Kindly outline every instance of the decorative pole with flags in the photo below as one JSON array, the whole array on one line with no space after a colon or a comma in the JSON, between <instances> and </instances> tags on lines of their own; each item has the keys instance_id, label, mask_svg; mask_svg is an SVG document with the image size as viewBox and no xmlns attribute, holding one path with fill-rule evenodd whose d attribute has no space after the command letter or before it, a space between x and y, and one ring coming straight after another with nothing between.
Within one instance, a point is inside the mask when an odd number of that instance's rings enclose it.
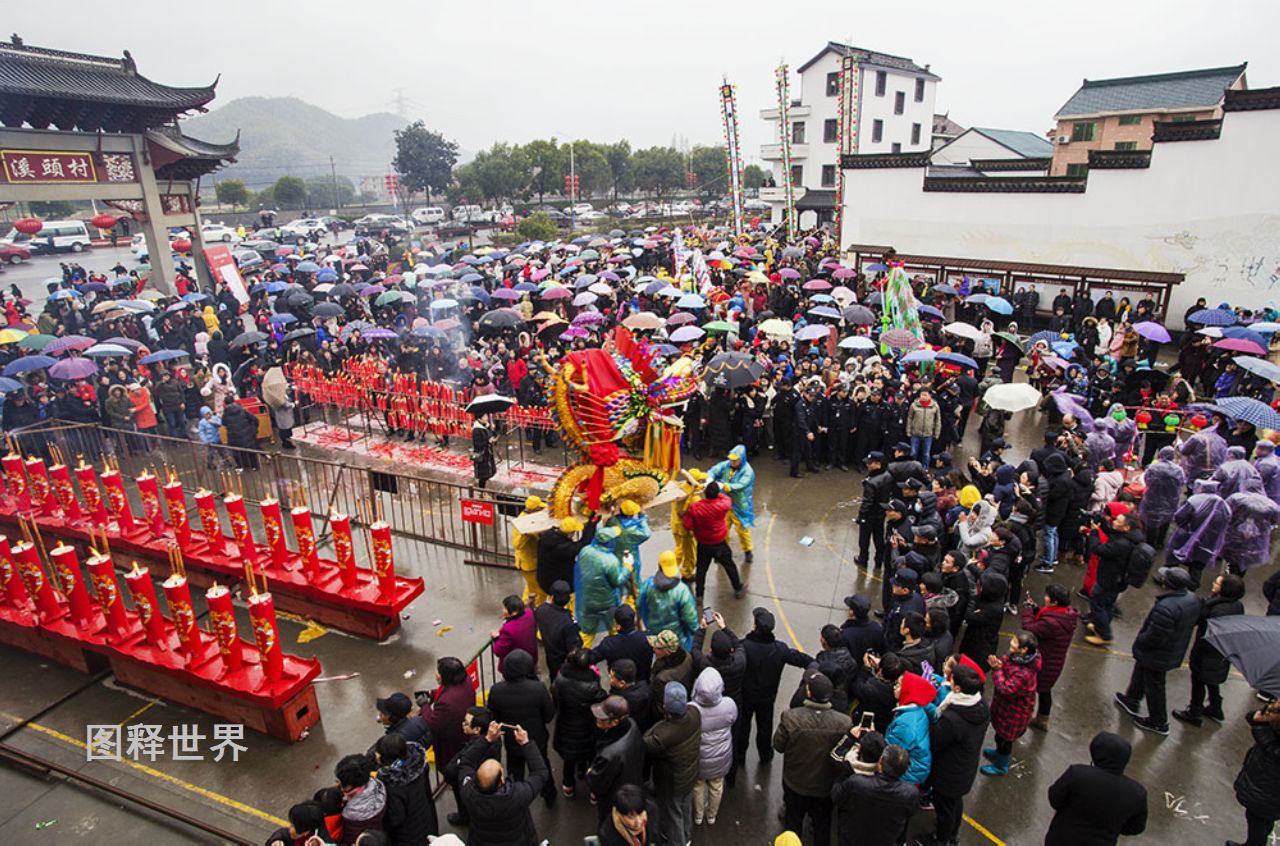
<instances>
[{"instance_id":1,"label":"decorative pole with flags","mask_svg":"<svg viewBox=\"0 0 1280 846\"><path fill-rule=\"evenodd\" d=\"M789 69L785 61L775 70L779 113L779 134L782 170L782 184L784 191L784 201L783 222L792 238L797 228L795 201L795 187L792 179L790 101L789 90Z\"/></svg>"},{"instance_id":2,"label":"decorative pole with flags","mask_svg":"<svg viewBox=\"0 0 1280 846\"><path fill-rule=\"evenodd\" d=\"M731 216L730 223L736 236L741 236L744 228L744 208L742 178L741 145L735 91L724 76L720 91L722 118L726 147L726 155Z\"/></svg>"},{"instance_id":3,"label":"decorative pole with flags","mask_svg":"<svg viewBox=\"0 0 1280 846\"><path fill-rule=\"evenodd\" d=\"M837 247L843 253L844 194L845 184L844 156L856 153L858 148L859 99L857 62L851 53L842 56L839 80L838 117L837 126L836 199L833 228Z\"/></svg>"}]
</instances>

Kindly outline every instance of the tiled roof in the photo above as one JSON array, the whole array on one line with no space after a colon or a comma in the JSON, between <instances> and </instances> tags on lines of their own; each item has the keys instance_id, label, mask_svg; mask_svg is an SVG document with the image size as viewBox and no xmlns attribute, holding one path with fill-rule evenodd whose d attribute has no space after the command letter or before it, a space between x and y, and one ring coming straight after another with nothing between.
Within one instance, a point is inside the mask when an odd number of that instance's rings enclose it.
<instances>
[{"instance_id":1,"label":"tiled roof","mask_svg":"<svg viewBox=\"0 0 1280 846\"><path fill-rule=\"evenodd\" d=\"M163 178L190 179L210 173L227 164L234 162L239 152L239 132L231 143L223 144L210 143L185 135L175 126L164 126L148 131L146 136L152 161L158 175Z\"/></svg>"},{"instance_id":2,"label":"tiled roof","mask_svg":"<svg viewBox=\"0 0 1280 846\"><path fill-rule=\"evenodd\" d=\"M1058 118L1113 112L1193 108L1216 106L1222 102L1225 90L1245 72L1247 63L1234 66L1144 76L1097 80L1085 80L1080 88L1057 113Z\"/></svg>"},{"instance_id":3,"label":"tiled roof","mask_svg":"<svg viewBox=\"0 0 1280 846\"><path fill-rule=\"evenodd\" d=\"M802 73L828 53L834 51L840 56L851 55L855 56L859 64L868 64L902 71L906 73L927 77L936 80L941 79L927 68L918 65L908 58L879 52L836 42L829 43L816 55L798 68L797 72Z\"/></svg>"},{"instance_id":4,"label":"tiled roof","mask_svg":"<svg viewBox=\"0 0 1280 846\"><path fill-rule=\"evenodd\" d=\"M821 210L836 208L836 190L807 189L804 194L795 204L796 210Z\"/></svg>"},{"instance_id":5,"label":"tiled roof","mask_svg":"<svg viewBox=\"0 0 1280 846\"><path fill-rule=\"evenodd\" d=\"M1000 129L974 127L971 129L1025 158L1040 158L1051 157L1053 153L1053 145L1045 138L1032 132Z\"/></svg>"}]
</instances>

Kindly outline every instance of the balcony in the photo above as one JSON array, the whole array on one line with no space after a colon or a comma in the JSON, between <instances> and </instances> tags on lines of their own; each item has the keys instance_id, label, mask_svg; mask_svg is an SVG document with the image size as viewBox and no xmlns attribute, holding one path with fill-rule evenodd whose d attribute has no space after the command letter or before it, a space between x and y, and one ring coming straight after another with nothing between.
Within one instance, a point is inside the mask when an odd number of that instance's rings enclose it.
<instances>
[{"instance_id":1,"label":"balcony","mask_svg":"<svg viewBox=\"0 0 1280 846\"><path fill-rule=\"evenodd\" d=\"M767 161L780 161L782 158L782 151L781 144L766 144L761 146L761 157ZM793 162L807 159L809 152L809 144L791 144L791 158Z\"/></svg>"},{"instance_id":2,"label":"balcony","mask_svg":"<svg viewBox=\"0 0 1280 846\"><path fill-rule=\"evenodd\" d=\"M789 114L792 119L810 117L812 112L812 107L794 101L789 108ZM775 107L761 110L760 114L761 118L765 120L776 121L779 116L779 109Z\"/></svg>"},{"instance_id":3,"label":"balcony","mask_svg":"<svg viewBox=\"0 0 1280 846\"><path fill-rule=\"evenodd\" d=\"M758 196L761 201L772 203L781 203L785 202L785 189L782 187L760 187Z\"/></svg>"}]
</instances>

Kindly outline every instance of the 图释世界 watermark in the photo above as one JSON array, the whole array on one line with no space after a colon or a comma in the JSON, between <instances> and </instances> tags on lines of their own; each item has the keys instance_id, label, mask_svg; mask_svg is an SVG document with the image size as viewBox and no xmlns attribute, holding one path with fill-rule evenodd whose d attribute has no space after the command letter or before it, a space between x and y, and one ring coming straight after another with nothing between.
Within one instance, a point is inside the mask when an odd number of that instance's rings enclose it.
<instances>
[{"instance_id":1,"label":"\u56fe\u91ca\u4e16\u754c watermark","mask_svg":"<svg viewBox=\"0 0 1280 846\"><path fill-rule=\"evenodd\" d=\"M122 726L113 724L90 724L86 726L86 761L154 761L164 758L167 750L169 759L176 761L206 761L220 762L229 755L231 761L238 762L240 753L248 748L236 742L244 739L244 726L240 724L219 724L214 724L211 736L203 733L198 725L186 724L171 726L166 737L163 726L148 724ZM213 741L206 748L211 757L207 757L201 743L206 740Z\"/></svg>"}]
</instances>

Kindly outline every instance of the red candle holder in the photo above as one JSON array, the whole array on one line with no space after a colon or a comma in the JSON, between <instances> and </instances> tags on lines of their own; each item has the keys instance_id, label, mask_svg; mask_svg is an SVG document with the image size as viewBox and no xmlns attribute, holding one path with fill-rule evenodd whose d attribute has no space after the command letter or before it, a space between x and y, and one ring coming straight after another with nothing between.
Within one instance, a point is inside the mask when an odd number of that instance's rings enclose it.
<instances>
[{"instance_id":1,"label":"red candle holder","mask_svg":"<svg viewBox=\"0 0 1280 846\"><path fill-rule=\"evenodd\" d=\"M291 509L290 514L298 547L298 551L303 570L308 577L315 578L319 573L319 559L311 513L309 508L305 506L298 506Z\"/></svg>"},{"instance_id":2,"label":"red candle holder","mask_svg":"<svg viewBox=\"0 0 1280 846\"><path fill-rule=\"evenodd\" d=\"M284 529L280 504L278 500L272 497L267 497L260 502L260 511L269 555L272 566L283 570L287 561L288 551Z\"/></svg>"},{"instance_id":3,"label":"red candle holder","mask_svg":"<svg viewBox=\"0 0 1280 846\"><path fill-rule=\"evenodd\" d=\"M163 486L163 493L169 513L169 521L178 545L185 550L190 549L191 539L191 528L186 508L185 492L181 481L174 479Z\"/></svg>"},{"instance_id":4,"label":"red candle holder","mask_svg":"<svg viewBox=\"0 0 1280 846\"><path fill-rule=\"evenodd\" d=\"M23 461L20 455L12 452L0 458L0 464L3 468L5 479L5 494L14 502L19 513L29 511L31 504L29 490L26 480Z\"/></svg>"},{"instance_id":5,"label":"red candle holder","mask_svg":"<svg viewBox=\"0 0 1280 846\"><path fill-rule=\"evenodd\" d=\"M353 535L351 529L349 516L339 512L333 512L330 518L330 526L332 531L336 562L339 570L342 585L349 588L355 586L358 582L358 578Z\"/></svg>"},{"instance_id":6,"label":"red candle holder","mask_svg":"<svg viewBox=\"0 0 1280 846\"><path fill-rule=\"evenodd\" d=\"M116 578L114 564L109 555L92 555L85 562L98 604L101 609L109 627L117 635L124 634L128 629L129 625L126 611Z\"/></svg>"},{"instance_id":7,"label":"red candle holder","mask_svg":"<svg viewBox=\"0 0 1280 846\"><path fill-rule=\"evenodd\" d=\"M15 608L26 609L28 604L28 596L7 537L0 535L0 589L10 605Z\"/></svg>"},{"instance_id":8,"label":"red candle holder","mask_svg":"<svg viewBox=\"0 0 1280 846\"><path fill-rule=\"evenodd\" d=\"M82 465L76 469L75 474L80 486L81 492L84 502L84 512L94 526L104 530L108 522L108 512L99 485L97 475L93 467L88 465Z\"/></svg>"},{"instance_id":9,"label":"red candle holder","mask_svg":"<svg viewBox=\"0 0 1280 846\"><path fill-rule=\"evenodd\" d=\"M211 551L216 554L221 553L224 547L224 538L217 511L213 492L205 489L199 489L194 495L194 499L202 532Z\"/></svg>"},{"instance_id":10,"label":"red candle holder","mask_svg":"<svg viewBox=\"0 0 1280 846\"><path fill-rule=\"evenodd\" d=\"M394 595L396 588L396 579L390 525L382 521L376 521L369 526L372 542L374 561L373 560L374 571L380 593L384 595Z\"/></svg>"},{"instance_id":11,"label":"red candle holder","mask_svg":"<svg viewBox=\"0 0 1280 846\"><path fill-rule=\"evenodd\" d=\"M226 587L216 583L205 592L210 615L211 627L215 636L220 653L227 671L234 672L242 667L242 646L238 633L231 593Z\"/></svg>"},{"instance_id":12,"label":"red candle holder","mask_svg":"<svg viewBox=\"0 0 1280 846\"><path fill-rule=\"evenodd\" d=\"M232 530L232 534L241 555L245 562L251 565L256 564L257 557L256 548L252 536L243 499L239 494L229 494L224 497L224 506L227 512Z\"/></svg>"},{"instance_id":13,"label":"red candle holder","mask_svg":"<svg viewBox=\"0 0 1280 846\"><path fill-rule=\"evenodd\" d=\"M58 576L58 582L71 610L74 621L81 626L90 622L94 615L94 609L84 582L76 553L73 547L60 543L48 552L49 562Z\"/></svg>"},{"instance_id":14,"label":"red candle holder","mask_svg":"<svg viewBox=\"0 0 1280 846\"><path fill-rule=\"evenodd\" d=\"M137 477L136 481L143 512L143 519L153 536L161 536L165 525L161 507L159 482L156 476L145 472Z\"/></svg>"},{"instance_id":15,"label":"red candle holder","mask_svg":"<svg viewBox=\"0 0 1280 846\"><path fill-rule=\"evenodd\" d=\"M192 603L188 581L185 576L173 574L161 584L164 592L172 621L181 647L190 655L196 653L200 645L199 631Z\"/></svg>"},{"instance_id":16,"label":"red candle holder","mask_svg":"<svg viewBox=\"0 0 1280 846\"><path fill-rule=\"evenodd\" d=\"M129 531L133 529L135 523L130 504L120 472L114 469L104 471L101 475L100 479L111 516L115 518L119 528L123 531Z\"/></svg>"},{"instance_id":17,"label":"red candle holder","mask_svg":"<svg viewBox=\"0 0 1280 846\"><path fill-rule=\"evenodd\" d=\"M268 681L274 682L279 680L283 671L283 659L279 643L278 630L273 600L270 593L260 593L249 596L248 606L263 673Z\"/></svg>"},{"instance_id":18,"label":"red candle holder","mask_svg":"<svg viewBox=\"0 0 1280 846\"><path fill-rule=\"evenodd\" d=\"M39 510L47 516L51 516L56 509L56 502L52 495L52 490L45 463L40 457L28 457L24 463L29 483L32 507Z\"/></svg>"},{"instance_id":19,"label":"red candle holder","mask_svg":"<svg viewBox=\"0 0 1280 846\"><path fill-rule=\"evenodd\" d=\"M21 542L12 547L14 559L17 564L20 576L28 596L32 598L40 615L47 620L62 615L63 609L52 586L45 575L36 548L31 543Z\"/></svg>"},{"instance_id":20,"label":"red candle holder","mask_svg":"<svg viewBox=\"0 0 1280 846\"><path fill-rule=\"evenodd\" d=\"M166 649L168 644L163 618L160 613L155 589L149 571L142 570L135 561L131 571L125 573L124 578L134 606L140 617L147 640L154 647Z\"/></svg>"},{"instance_id":21,"label":"red candle holder","mask_svg":"<svg viewBox=\"0 0 1280 846\"><path fill-rule=\"evenodd\" d=\"M57 502L63 513L64 518L70 521L77 521L81 519L81 511L72 481L70 469L64 464L56 464L48 468L49 479Z\"/></svg>"}]
</instances>

